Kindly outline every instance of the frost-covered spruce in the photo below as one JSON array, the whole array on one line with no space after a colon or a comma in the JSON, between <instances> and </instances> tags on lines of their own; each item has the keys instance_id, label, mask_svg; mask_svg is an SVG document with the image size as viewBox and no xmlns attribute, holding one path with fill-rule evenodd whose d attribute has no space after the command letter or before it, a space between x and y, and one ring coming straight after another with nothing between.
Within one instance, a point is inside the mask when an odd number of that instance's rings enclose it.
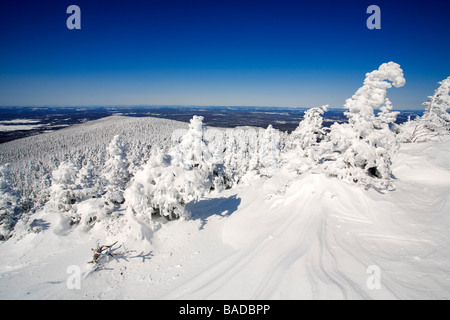
<instances>
[{"instance_id":1,"label":"frost-covered spruce","mask_svg":"<svg viewBox=\"0 0 450 320\"><path fill-rule=\"evenodd\" d=\"M287 142L287 148L290 150L295 150L300 153L304 156L314 157L314 152L313 148L323 139L325 135L325 131L323 127L323 114L327 111L328 105L326 105L319 108L315 107L309 109L305 112L303 120L299 124L299 125L289 136Z\"/></svg>"},{"instance_id":2,"label":"frost-covered spruce","mask_svg":"<svg viewBox=\"0 0 450 320\"><path fill-rule=\"evenodd\" d=\"M13 187L10 172L10 163L0 166L0 241L7 240L12 234L16 219L16 215L18 214L19 210L19 198L17 190Z\"/></svg>"},{"instance_id":3,"label":"frost-covered spruce","mask_svg":"<svg viewBox=\"0 0 450 320\"><path fill-rule=\"evenodd\" d=\"M225 132L225 146L223 160L224 169L227 179L232 185L238 183L243 175L247 172L248 168L248 156L251 151L248 148L247 138L245 134L245 130L241 128L236 128L234 129L227 129ZM258 152L255 149L254 152Z\"/></svg>"},{"instance_id":4,"label":"frost-covered spruce","mask_svg":"<svg viewBox=\"0 0 450 320\"><path fill-rule=\"evenodd\" d=\"M396 115L392 111L392 106L386 98L387 89L393 86L401 88L405 83L402 70L399 65L393 62L381 64L379 69L366 74L364 84L351 98L347 100L345 106L348 110L344 113L348 118L348 124L334 124L328 137L329 150L334 156L330 158L335 161L325 161L324 166L325 170L331 175L346 181L363 185L367 187L371 185L380 188L386 188L390 185L391 171L391 158L397 147L396 135L390 130L390 124L395 121ZM379 116L375 116L374 110L381 108Z\"/></svg>"},{"instance_id":5,"label":"frost-covered spruce","mask_svg":"<svg viewBox=\"0 0 450 320\"><path fill-rule=\"evenodd\" d=\"M213 154L209 148L207 139L206 138L206 128L203 123L203 116L194 116L190 121L188 130L180 139L179 143L174 144L168 154L171 156L171 163L174 165L184 167L187 171L196 170L201 175L204 182L204 192L213 189L222 189L224 185L224 176L221 163L216 162L217 158Z\"/></svg>"},{"instance_id":6,"label":"frost-covered spruce","mask_svg":"<svg viewBox=\"0 0 450 320\"><path fill-rule=\"evenodd\" d=\"M104 197L107 202L114 204L120 204L124 203L125 199L123 195L126 185L130 179L129 164L126 154L126 145L121 135L115 135L107 149L108 156L103 173L103 179L105 183L105 187L106 191Z\"/></svg>"},{"instance_id":7,"label":"frost-covered spruce","mask_svg":"<svg viewBox=\"0 0 450 320\"><path fill-rule=\"evenodd\" d=\"M176 187L171 180L175 178L174 166L171 166L170 157L161 150L154 150L148 162L134 176L131 184L125 191L124 195L126 199L127 211L130 214L150 223L152 219L152 215L155 214L168 217L169 219L178 217L184 215L184 201L177 191ZM184 168L178 167L181 172Z\"/></svg>"},{"instance_id":8,"label":"frost-covered spruce","mask_svg":"<svg viewBox=\"0 0 450 320\"><path fill-rule=\"evenodd\" d=\"M227 186L231 186L240 182L242 177L252 170L264 176L271 176L279 165L280 161L280 156L282 141L282 136L279 130L274 129L270 124L267 129L258 128L260 129L251 128L245 130L241 128L231 129L227 129L224 134L224 140L223 163L225 175L225 182Z\"/></svg>"},{"instance_id":9,"label":"frost-covered spruce","mask_svg":"<svg viewBox=\"0 0 450 320\"><path fill-rule=\"evenodd\" d=\"M185 204L193 200L199 199L205 191L205 176L196 168L189 170L182 166L171 162L171 157L159 150L154 152L145 166L141 170L136 173L130 186L126 189L125 194L127 208L127 212L147 222L152 220L152 215L155 214L165 217L170 220L181 218L188 218L189 214L185 209Z\"/></svg>"},{"instance_id":10,"label":"frost-covered spruce","mask_svg":"<svg viewBox=\"0 0 450 320\"><path fill-rule=\"evenodd\" d=\"M52 182L49 194L49 200L45 206L51 211L58 212L68 212L72 210L73 206L79 199L79 187L76 183L76 180L78 169L71 161L64 161L59 166L59 167L52 172Z\"/></svg>"},{"instance_id":11,"label":"frost-covered spruce","mask_svg":"<svg viewBox=\"0 0 450 320\"><path fill-rule=\"evenodd\" d=\"M217 167L212 154L205 139L205 128L202 122L203 117L194 116L190 123L188 131L175 144L167 154L161 150L154 152L143 169L135 174L133 181L126 191L125 196L127 203L127 212L150 221L152 214L158 214L169 219L188 218L189 214L185 209L185 204L193 200L197 200L206 192L215 186L217 175Z\"/></svg>"},{"instance_id":12,"label":"frost-covered spruce","mask_svg":"<svg viewBox=\"0 0 450 320\"><path fill-rule=\"evenodd\" d=\"M260 163L259 173L264 176L272 176L274 172L279 165L280 161L280 153L281 147L280 145L281 139L279 130L274 129L270 124L261 136L261 132L259 138L259 165Z\"/></svg>"},{"instance_id":13,"label":"frost-covered spruce","mask_svg":"<svg viewBox=\"0 0 450 320\"><path fill-rule=\"evenodd\" d=\"M180 142L174 145L170 153L175 164L179 164L189 169L194 167L198 167L209 171L215 165L212 162L213 156L207 145L205 137L205 131L206 129L203 123L203 117L194 115L190 122L188 131L180 138Z\"/></svg>"},{"instance_id":14,"label":"frost-covered spruce","mask_svg":"<svg viewBox=\"0 0 450 320\"><path fill-rule=\"evenodd\" d=\"M421 117L417 117L413 120L410 119L398 127L398 137L400 142L420 142L429 141L439 137L439 135L448 133L450 130L450 115L447 111L450 106L450 77L438 83L441 85L435 92L433 96L430 96L428 101L423 104L426 106L424 113Z\"/></svg>"},{"instance_id":15,"label":"frost-covered spruce","mask_svg":"<svg viewBox=\"0 0 450 320\"><path fill-rule=\"evenodd\" d=\"M211 161L214 165L213 170L212 187L210 188L220 191L226 188L230 188L233 184L230 174L226 170L225 162L229 160L227 157L228 153L226 152L227 148L227 144L228 138L227 132L231 130L231 135L234 130L232 129L226 129L228 130L213 128L206 128L206 130L203 137L209 150L212 155Z\"/></svg>"},{"instance_id":16,"label":"frost-covered spruce","mask_svg":"<svg viewBox=\"0 0 450 320\"><path fill-rule=\"evenodd\" d=\"M76 183L80 189L80 197L83 199L93 198L97 196L100 192L99 177L95 174L96 168L91 160L87 160L86 162L79 171L76 178Z\"/></svg>"},{"instance_id":17,"label":"frost-covered spruce","mask_svg":"<svg viewBox=\"0 0 450 320\"><path fill-rule=\"evenodd\" d=\"M439 82L440 86L434 93L434 95L429 97L429 101L425 102L424 104L426 107L425 111L421 119L424 123L427 128L433 131L440 130L438 129L450 130L450 115L447 111L450 107L450 76L443 81Z\"/></svg>"}]
</instances>

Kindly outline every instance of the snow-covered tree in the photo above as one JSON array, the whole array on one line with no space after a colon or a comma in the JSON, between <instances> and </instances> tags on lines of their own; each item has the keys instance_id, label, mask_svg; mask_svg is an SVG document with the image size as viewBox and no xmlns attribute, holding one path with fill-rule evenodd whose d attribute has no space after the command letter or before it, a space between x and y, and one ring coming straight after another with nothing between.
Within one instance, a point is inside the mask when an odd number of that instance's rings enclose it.
<instances>
[{"instance_id":1,"label":"snow-covered tree","mask_svg":"<svg viewBox=\"0 0 450 320\"><path fill-rule=\"evenodd\" d=\"M147 220L151 222L152 215L156 213L162 213L161 211L157 212L159 206L154 200L154 195L157 188L162 188L159 182L159 178L164 174L164 169L170 165L170 157L162 152L161 150L154 150L150 158L140 171L136 172L130 185L125 191L124 195L126 199L127 211L131 214ZM166 188L170 188L170 186L166 186Z\"/></svg>"},{"instance_id":2,"label":"snow-covered tree","mask_svg":"<svg viewBox=\"0 0 450 320\"><path fill-rule=\"evenodd\" d=\"M76 178L76 183L80 189L80 197L84 199L87 198L91 198L95 197L99 194L100 190L99 181L99 177L95 174L96 169L92 161L88 159L79 171Z\"/></svg>"},{"instance_id":3,"label":"snow-covered tree","mask_svg":"<svg viewBox=\"0 0 450 320\"><path fill-rule=\"evenodd\" d=\"M135 175L132 182L125 192L126 203L128 212L145 220L150 221L153 214L161 215L169 219L188 218L190 213L185 210L185 204L193 200L198 200L203 194L205 190L205 176L199 169L195 168L188 169L178 163L172 162L172 157L157 149L152 155L146 165L139 171Z\"/></svg>"},{"instance_id":4,"label":"snow-covered tree","mask_svg":"<svg viewBox=\"0 0 450 320\"><path fill-rule=\"evenodd\" d=\"M76 180L78 169L71 161L64 161L59 166L59 167L52 172L52 183L50 189L50 197L47 206L51 211L60 212L68 212L72 210L73 206L79 199L79 187L76 183Z\"/></svg>"},{"instance_id":5,"label":"snow-covered tree","mask_svg":"<svg viewBox=\"0 0 450 320\"><path fill-rule=\"evenodd\" d=\"M114 204L122 204L125 200L123 193L130 178L129 167L129 163L126 154L126 145L121 135L116 135L108 146L107 151L109 157L105 164L105 167L103 171L103 178L105 182L105 186L106 192L104 197L107 202Z\"/></svg>"},{"instance_id":6,"label":"snow-covered tree","mask_svg":"<svg viewBox=\"0 0 450 320\"><path fill-rule=\"evenodd\" d=\"M258 170L260 164L259 153L258 151L260 146L259 136L258 131L254 129L251 129L246 131L247 152L248 160L247 158L248 163L247 167L249 172Z\"/></svg>"},{"instance_id":7,"label":"snow-covered tree","mask_svg":"<svg viewBox=\"0 0 450 320\"><path fill-rule=\"evenodd\" d=\"M223 163L226 176L231 185L238 183L243 174L245 174L244 168L245 164L243 159L245 152L243 149L244 146L243 141L244 138L242 129L238 129L227 129L225 132L225 146L223 159Z\"/></svg>"},{"instance_id":8,"label":"snow-covered tree","mask_svg":"<svg viewBox=\"0 0 450 320\"><path fill-rule=\"evenodd\" d=\"M206 192L223 184L221 180L218 164L214 162L216 158L209 149L205 135L205 127L202 122L203 118L195 116L191 119L188 131L178 139L167 154L161 150L154 151L144 168L135 174L133 181L124 194L127 201L127 212L150 220L152 214L158 214L169 219L186 218L190 215L185 209L185 204L193 200L197 200Z\"/></svg>"},{"instance_id":9,"label":"snow-covered tree","mask_svg":"<svg viewBox=\"0 0 450 320\"><path fill-rule=\"evenodd\" d=\"M439 82L440 86L435 92L433 96L428 97L430 100L424 103L426 107L423 115L413 120L410 119L404 123L397 129L400 142L419 142L428 141L438 137L439 135L447 133L450 131L450 115L447 111L450 107L450 76L443 81Z\"/></svg>"},{"instance_id":10,"label":"snow-covered tree","mask_svg":"<svg viewBox=\"0 0 450 320\"><path fill-rule=\"evenodd\" d=\"M12 234L13 229L16 221L16 216L19 211L19 198L17 190L13 186L11 177L10 172L10 164L0 165L0 241L7 240Z\"/></svg>"},{"instance_id":11,"label":"snow-covered tree","mask_svg":"<svg viewBox=\"0 0 450 320\"><path fill-rule=\"evenodd\" d=\"M212 188L218 191L228 188L232 186L232 182L226 171L225 161L226 155L226 149L227 137L226 130L213 128L207 128L205 132L204 138L208 147L208 148L212 155L211 161L214 165L213 173Z\"/></svg>"},{"instance_id":12,"label":"snow-covered tree","mask_svg":"<svg viewBox=\"0 0 450 320\"><path fill-rule=\"evenodd\" d=\"M262 135L260 132L259 147L259 165L260 163L259 173L264 176L272 176L276 168L278 168L280 161L280 152L281 148L280 143L280 135L279 131L273 128L272 125L269 125Z\"/></svg>"},{"instance_id":13,"label":"snow-covered tree","mask_svg":"<svg viewBox=\"0 0 450 320\"><path fill-rule=\"evenodd\" d=\"M385 104L379 108L380 112L377 115L375 121L375 127L378 129L386 128L391 126L391 125L395 123L397 117L400 112L396 111L393 111L393 107L391 102L388 97L385 100Z\"/></svg>"},{"instance_id":14,"label":"snow-covered tree","mask_svg":"<svg viewBox=\"0 0 450 320\"><path fill-rule=\"evenodd\" d=\"M170 153L175 164L179 164L188 169L196 167L208 171L215 165L212 162L213 156L208 147L205 137L205 133L206 129L203 123L203 117L194 115L190 122L188 131L181 137L179 143L174 145Z\"/></svg>"},{"instance_id":15,"label":"snow-covered tree","mask_svg":"<svg viewBox=\"0 0 450 320\"><path fill-rule=\"evenodd\" d=\"M433 131L441 129L450 130L450 115L447 111L450 107L450 76L444 80L438 83L440 84L439 88L435 91L433 96L428 97L430 100L424 103L426 107L425 111L421 119L424 123L427 128Z\"/></svg>"},{"instance_id":16,"label":"snow-covered tree","mask_svg":"<svg viewBox=\"0 0 450 320\"><path fill-rule=\"evenodd\" d=\"M325 158L335 160L325 162L324 167L329 174L349 182L361 184L367 186L371 185L380 188L387 188L390 184L391 172L390 168L392 155L397 146L395 134L390 130L390 124L394 122L396 115L392 111L392 107L389 100L386 100L387 89L393 86L401 88L405 83L402 70L399 65L393 62L381 64L379 69L366 74L364 84L351 98L347 100L345 106L348 110L344 113L348 118L348 123L344 124L335 123L331 128L329 136L328 145L333 155ZM384 103L379 116L375 116L374 110L379 109Z\"/></svg>"},{"instance_id":17,"label":"snow-covered tree","mask_svg":"<svg viewBox=\"0 0 450 320\"><path fill-rule=\"evenodd\" d=\"M206 138L206 128L203 123L203 117L194 115L190 122L188 130L180 139L180 142L175 144L172 148L169 153L171 157L171 163L176 166L180 166L189 171L194 170L198 171L198 174L203 176L202 180L204 180L204 190L207 191L213 189L221 189L224 184L224 179L221 164L215 162L217 159L212 153L208 146L208 142Z\"/></svg>"},{"instance_id":18,"label":"snow-covered tree","mask_svg":"<svg viewBox=\"0 0 450 320\"><path fill-rule=\"evenodd\" d=\"M305 156L308 156L315 159L313 147L317 145L324 137L326 133L323 127L323 114L327 111L328 105L326 105L319 108L315 107L309 109L305 112L303 120L300 122L298 127L289 135L287 143L287 148L290 150L295 150Z\"/></svg>"}]
</instances>

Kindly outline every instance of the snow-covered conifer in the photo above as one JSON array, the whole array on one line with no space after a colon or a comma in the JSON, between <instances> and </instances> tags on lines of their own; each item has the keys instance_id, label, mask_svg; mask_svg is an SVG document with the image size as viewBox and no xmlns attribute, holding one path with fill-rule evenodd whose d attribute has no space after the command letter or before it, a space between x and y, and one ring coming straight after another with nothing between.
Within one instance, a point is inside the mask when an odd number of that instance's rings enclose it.
<instances>
[{"instance_id":1,"label":"snow-covered conifer","mask_svg":"<svg viewBox=\"0 0 450 320\"><path fill-rule=\"evenodd\" d=\"M59 167L52 172L52 184L50 188L50 197L47 205L50 210L57 212L70 212L73 206L79 199L79 193L78 195L79 188L76 182L76 178L78 169L72 162L68 161L63 161L59 166Z\"/></svg>"},{"instance_id":2,"label":"snow-covered conifer","mask_svg":"<svg viewBox=\"0 0 450 320\"><path fill-rule=\"evenodd\" d=\"M207 146L205 138L205 128L203 124L203 117L199 116L194 116L190 122L188 131L180 138L180 142L173 147L171 153L174 163L182 165L187 168L200 167L207 169L211 164L212 155Z\"/></svg>"},{"instance_id":3,"label":"snow-covered conifer","mask_svg":"<svg viewBox=\"0 0 450 320\"><path fill-rule=\"evenodd\" d=\"M450 115L447 111L450 107L450 76L444 80L438 83L440 84L439 88L435 90L434 95L429 97L429 101L425 102L424 104L426 107L425 111L421 119L424 123L427 128L433 131L441 129L450 130Z\"/></svg>"},{"instance_id":4,"label":"snow-covered conifer","mask_svg":"<svg viewBox=\"0 0 450 320\"><path fill-rule=\"evenodd\" d=\"M226 147L226 131L222 129L211 128L207 128L204 137L209 150L212 155L212 163L214 164L212 185L212 189L219 191L223 190L225 188L229 188L232 184L231 179L228 178L226 171L225 163Z\"/></svg>"},{"instance_id":5,"label":"snow-covered conifer","mask_svg":"<svg viewBox=\"0 0 450 320\"><path fill-rule=\"evenodd\" d=\"M434 95L429 97L429 101L425 102L426 109L421 117L417 117L413 120L410 119L398 127L398 137L400 142L419 142L428 141L438 137L440 135L446 133L450 130L450 115L447 111L450 106L450 76L443 81L439 82L440 86L435 92Z\"/></svg>"},{"instance_id":6,"label":"snow-covered conifer","mask_svg":"<svg viewBox=\"0 0 450 320\"><path fill-rule=\"evenodd\" d=\"M0 241L9 239L12 234L13 229L16 221L16 216L19 210L19 198L17 190L13 187L10 172L10 163L0 166Z\"/></svg>"},{"instance_id":7,"label":"snow-covered conifer","mask_svg":"<svg viewBox=\"0 0 450 320\"><path fill-rule=\"evenodd\" d=\"M99 180L98 176L95 173L96 168L91 160L87 160L86 162L79 171L76 178L76 183L80 189L80 197L84 199L85 198L89 198L96 197L100 191Z\"/></svg>"},{"instance_id":8,"label":"snow-covered conifer","mask_svg":"<svg viewBox=\"0 0 450 320\"><path fill-rule=\"evenodd\" d=\"M103 173L103 177L105 184L106 192L104 196L107 202L114 204L121 204L125 201L123 193L130 178L129 167L129 163L126 154L126 145L121 135L116 135L108 146L107 151L109 157L105 164L105 167Z\"/></svg>"},{"instance_id":9,"label":"snow-covered conifer","mask_svg":"<svg viewBox=\"0 0 450 320\"><path fill-rule=\"evenodd\" d=\"M289 135L287 143L288 144L287 148L291 150L295 150L305 156L309 156L314 158L314 152L313 147L317 145L321 141L325 135L325 131L323 127L323 114L327 111L328 105L326 105L319 108L315 107L309 109L305 112L303 120L300 122L298 127Z\"/></svg>"},{"instance_id":10,"label":"snow-covered conifer","mask_svg":"<svg viewBox=\"0 0 450 320\"><path fill-rule=\"evenodd\" d=\"M190 201L199 199L205 190L205 177L197 168L187 169L179 163L173 163L171 157L160 150L156 150L152 155L146 165L139 171L135 175L132 182L125 192L126 203L128 212L145 220L150 221L153 214L157 214L166 217L170 220L180 218L186 218L190 215L185 209L185 204Z\"/></svg>"},{"instance_id":11,"label":"snow-covered conifer","mask_svg":"<svg viewBox=\"0 0 450 320\"><path fill-rule=\"evenodd\" d=\"M247 150L248 158L248 171L255 171L258 169L259 165L259 153L258 151L260 143L258 133L258 131L252 128L246 131L247 141L247 146L248 152Z\"/></svg>"},{"instance_id":12,"label":"snow-covered conifer","mask_svg":"<svg viewBox=\"0 0 450 320\"><path fill-rule=\"evenodd\" d=\"M178 139L167 154L161 150L155 151L141 171L136 172L133 181L125 193L128 212L138 216L142 216L146 219L151 219L151 214L158 214L169 219L186 218L190 215L185 209L185 204L194 200L198 200L205 192L217 187L224 182L220 181L219 168L212 153L209 149L205 135L205 127L202 122L203 118L195 116L191 119L188 131Z\"/></svg>"},{"instance_id":13,"label":"snow-covered conifer","mask_svg":"<svg viewBox=\"0 0 450 320\"><path fill-rule=\"evenodd\" d=\"M198 171L197 174L202 176L204 181L204 186L203 187L205 191L216 188L220 188L224 184L222 171L220 169L220 164L216 163L216 157L214 157L208 146L205 134L206 128L203 123L203 117L194 115L190 122L188 131L180 138L180 142L175 144L170 151L169 154L172 158L171 163L176 166L180 166L189 171L194 170Z\"/></svg>"},{"instance_id":14,"label":"snow-covered conifer","mask_svg":"<svg viewBox=\"0 0 450 320\"><path fill-rule=\"evenodd\" d=\"M396 120L390 102L386 98L387 89L393 86L401 88L405 83L402 70L399 65L393 62L381 64L379 69L366 74L364 84L351 98L347 100L345 106L348 110L344 113L350 121L345 124L334 124L329 135L328 145L334 156L328 157L335 161L326 161L324 166L328 173L343 180L368 186L372 185L379 188L385 188L389 186L391 173L390 168L392 154L396 148L396 139L394 134L390 131L389 124ZM375 116L374 110L379 108L384 104L379 117Z\"/></svg>"},{"instance_id":15,"label":"snow-covered conifer","mask_svg":"<svg viewBox=\"0 0 450 320\"><path fill-rule=\"evenodd\" d=\"M272 176L273 172L278 166L280 162L280 135L279 131L273 128L271 124L265 129L263 134L260 133L259 156L260 169L259 170L260 174L266 176Z\"/></svg>"}]
</instances>

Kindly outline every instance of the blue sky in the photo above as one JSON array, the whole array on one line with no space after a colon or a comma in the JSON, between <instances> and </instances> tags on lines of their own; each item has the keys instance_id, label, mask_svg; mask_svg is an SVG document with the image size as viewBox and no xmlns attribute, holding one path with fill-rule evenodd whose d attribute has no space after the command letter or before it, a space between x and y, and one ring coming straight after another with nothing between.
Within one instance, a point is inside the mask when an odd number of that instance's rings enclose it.
<instances>
[{"instance_id":1,"label":"blue sky","mask_svg":"<svg viewBox=\"0 0 450 320\"><path fill-rule=\"evenodd\" d=\"M407 83L404 88L393 88L387 93L396 108L423 109L422 103L437 89L437 83L450 75L450 43L448 35L450 24L448 2L431 0L419 3L400 1L233 1L109 0L33 1L3 0L0 16L0 105L207 105L288 106L309 107L329 104L333 107L341 107L362 84L365 73L374 70L383 62L393 61L402 65ZM377 3L381 10L381 30L370 30L366 28L367 6ZM66 28L67 6L77 4L81 10L81 30L70 30Z\"/></svg>"}]
</instances>

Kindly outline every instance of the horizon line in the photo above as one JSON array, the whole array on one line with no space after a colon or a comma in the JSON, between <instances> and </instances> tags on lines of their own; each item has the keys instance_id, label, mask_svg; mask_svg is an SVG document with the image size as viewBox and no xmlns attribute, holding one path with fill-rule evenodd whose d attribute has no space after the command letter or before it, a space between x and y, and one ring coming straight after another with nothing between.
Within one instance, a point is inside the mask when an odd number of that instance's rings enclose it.
<instances>
[{"instance_id":1,"label":"horizon line","mask_svg":"<svg viewBox=\"0 0 450 320\"><path fill-rule=\"evenodd\" d=\"M128 108L151 107L168 108L172 107L185 108L266 108L303 109L307 110L316 106L311 107L289 106L278 106L270 105L272 106L256 105L191 105L169 104L128 104L130 105L122 104L113 105L111 104L95 104L91 105L0 105L0 108L109 108ZM407 111L411 110L418 111L425 109L419 108L412 108L403 106L392 109L395 110L400 110ZM341 110L346 110L347 108L343 106L340 107L328 106L328 109Z\"/></svg>"}]
</instances>

